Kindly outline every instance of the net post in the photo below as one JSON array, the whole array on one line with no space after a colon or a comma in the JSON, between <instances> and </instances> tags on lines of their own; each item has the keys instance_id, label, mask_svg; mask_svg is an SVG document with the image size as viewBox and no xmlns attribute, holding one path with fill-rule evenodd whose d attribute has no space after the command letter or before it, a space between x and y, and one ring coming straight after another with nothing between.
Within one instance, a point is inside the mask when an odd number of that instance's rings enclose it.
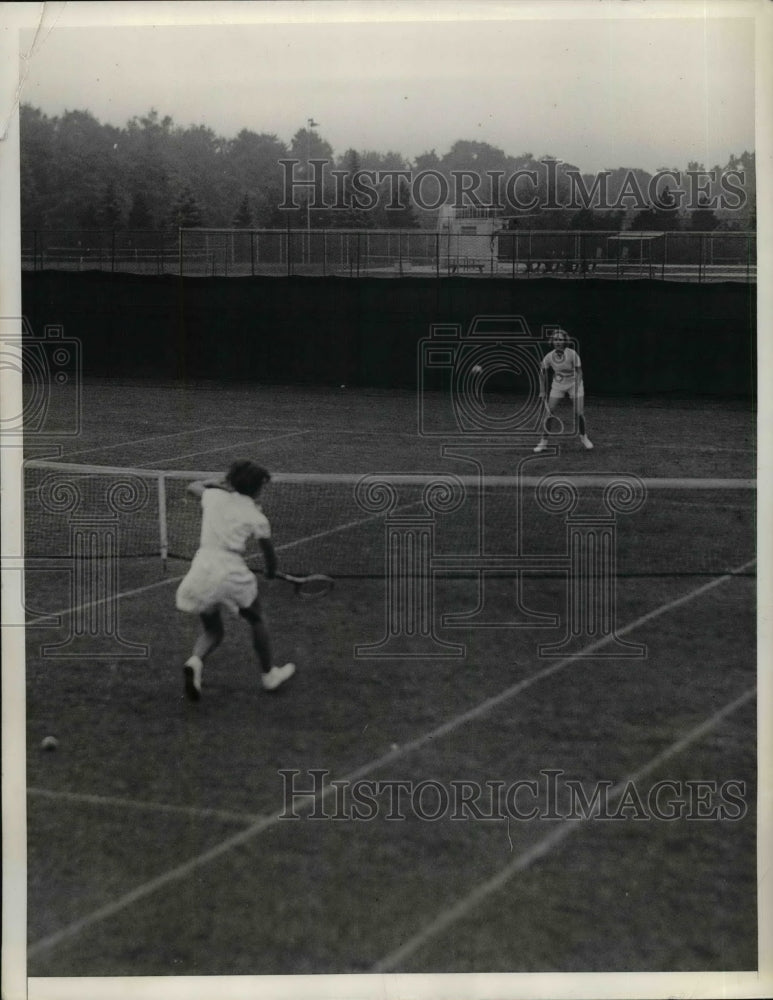
<instances>
[{"instance_id":1,"label":"net post","mask_svg":"<svg viewBox=\"0 0 773 1000\"><path fill-rule=\"evenodd\" d=\"M159 541L163 572L167 572L168 550L168 534L167 513L166 490L165 477L163 471L157 476L158 492Z\"/></svg>"}]
</instances>

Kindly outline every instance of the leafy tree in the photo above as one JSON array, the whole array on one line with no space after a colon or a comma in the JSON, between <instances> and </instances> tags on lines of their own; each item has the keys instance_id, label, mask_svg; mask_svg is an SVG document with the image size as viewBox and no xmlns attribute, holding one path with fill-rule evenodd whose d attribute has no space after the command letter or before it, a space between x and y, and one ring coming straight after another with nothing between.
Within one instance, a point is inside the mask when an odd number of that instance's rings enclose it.
<instances>
[{"instance_id":1,"label":"leafy tree","mask_svg":"<svg viewBox=\"0 0 773 1000\"><path fill-rule=\"evenodd\" d=\"M101 200L99 211L99 217L101 225L108 229L116 229L121 227L123 216L123 207L119 198L117 188L114 181L110 180L107 185Z\"/></svg>"},{"instance_id":2,"label":"leafy tree","mask_svg":"<svg viewBox=\"0 0 773 1000\"><path fill-rule=\"evenodd\" d=\"M406 229L419 227L419 221L416 209L411 200L410 191L407 181L401 178L398 183L397 200L400 207L395 209L388 209L384 210L385 223L388 228L397 228Z\"/></svg>"},{"instance_id":3,"label":"leafy tree","mask_svg":"<svg viewBox=\"0 0 773 1000\"><path fill-rule=\"evenodd\" d=\"M69 110L54 118L25 103L21 108L21 212L23 228L69 229L126 226L140 230L166 224L200 224L204 218L212 226L305 227L307 223L306 191L295 189L296 208L284 209L286 176L281 160L296 159L294 179L309 179L309 158L334 162L333 149L314 127L300 129L287 145L275 135L242 129L234 139L226 139L204 125L182 127L153 108L119 128L101 123L87 110ZM627 198L617 211L564 209L569 191L568 165L559 162L548 168L530 153L512 154L481 141L459 139L441 156L433 149L420 154L411 165L399 152L347 150L335 165L345 172L344 189L353 194L353 179L358 170L437 170L449 180L449 195L456 193L450 183L452 171L469 171L468 187L486 207L496 200L489 176L498 170L505 179L518 170L536 171L536 189L525 179L518 191L528 201L536 194L537 207L509 206L511 215L522 228L621 228L623 224L649 230L670 230L681 226L746 230L756 225L755 153L731 154L725 167L712 166L718 178L731 170L740 171L729 190L714 182L710 196L734 195L726 205L699 204L690 215L675 208L668 190L655 205L648 202L651 173L622 167L609 171L606 191L613 204L623 191ZM409 184L394 177L378 186L379 204L368 210L353 205L347 214L318 208L311 211L312 227L338 225L435 228L438 213L412 204ZM325 204L336 201L335 180L327 170L324 182ZM393 188L400 208L385 210ZM547 211L542 206L550 193L557 207ZM701 165L691 161L687 169L701 170ZM584 175L588 191L595 178Z\"/></svg>"},{"instance_id":4,"label":"leafy tree","mask_svg":"<svg viewBox=\"0 0 773 1000\"><path fill-rule=\"evenodd\" d=\"M720 224L716 214L709 206L709 199L704 195L699 198L699 207L691 212L690 219L690 228L694 231L706 232L715 230Z\"/></svg>"},{"instance_id":5,"label":"leafy tree","mask_svg":"<svg viewBox=\"0 0 773 1000\"><path fill-rule=\"evenodd\" d=\"M334 149L312 129L303 128L297 131L291 141L289 153L290 158L300 161L295 170L295 176L308 180L313 179L310 161L316 159L334 162ZM308 199L314 197L310 189L306 189L309 193L294 197L300 208L283 210L285 224L305 227L308 218L313 229L331 224L330 213L324 209L312 209L307 213ZM325 204L333 204L335 200L334 181L327 170L323 182L323 196Z\"/></svg>"},{"instance_id":6,"label":"leafy tree","mask_svg":"<svg viewBox=\"0 0 773 1000\"><path fill-rule=\"evenodd\" d=\"M180 193L172 206L169 217L170 225L174 228L194 228L203 226L203 213L193 192L190 187L185 187Z\"/></svg>"},{"instance_id":7,"label":"leafy tree","mask_svg":"<svg viewBox=\"0 0 773 1000\"><path fill-rule=\"evenodd\" d=\"M235 228L250 229L253 225L253 218L249 200L249 196L245 194L232 220L232 226Z\"/></svg>"},{"instance_id":8,"label":"leafy tree","mask_svg":"<svg viewBox=\"0 0 773 1000\"><path fill-rule=\"evenodd\" d=\"M634 217L630 228L635 231L675 231L681 228L681 221L677 209L677 201L671 190L670 186L665 186L659 196L650 207L640 212Z\"/></svg>"},{"instance_id":9,"label":"leafy tree","mask_svg":"<svg viewBox=\"0 0 773 1000\"><path fill-rule=\"evenodd\" d=\"M289 157L287 146L272 134L254 132L244 129L234 139L228 143L224 152L225 185L227 190L232 190L231 201L232 205L238 200L240 192L248 194L254 224L261 227L286 226L286 220L277 207L283 202L283 172L280 161Z\"/></svg>"},{"instance_id":10,"label":"leafy tree","mask_svg":"<svg viewBox=\"0 0 773 1000\"><path fill-rule=\"evenodd\" d=\"M154 220L145 196L142 191L135 191L132 197L132 201L127 220L127 228L137 230L146 230L153 229L154 225Z\"/></svg>"}]
</instances>

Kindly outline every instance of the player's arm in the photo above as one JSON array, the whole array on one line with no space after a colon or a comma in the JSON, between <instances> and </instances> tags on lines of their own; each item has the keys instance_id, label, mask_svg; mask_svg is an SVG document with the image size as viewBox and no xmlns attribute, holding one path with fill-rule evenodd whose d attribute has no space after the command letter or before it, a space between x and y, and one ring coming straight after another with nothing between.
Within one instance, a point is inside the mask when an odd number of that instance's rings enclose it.
<instances>
[{"instance_id":1,"label":"player's arm","mask_svg":"<svg viewBox=\"0 0 773 1000\"><path fill-rule=\"evenodd\" d=\"M198 498L202 496L205 490L211 488L215 488L222 489L226 491L233 492L233 488L224 480L212 480L194 481L187 486L187 491Z\"/></svg>"},{"instance_id":2,"label":"player's arm","mask_svg":"<svg viewBox=\"0 0 773 1000\"><path fill-rule=\"evenodd\" d=\"M278 562L275 550L272 542L270 538L260 538L259 543L262 553L265 565L265 577L268 579L274 579L278 568Z\"/></svg>"},{"instance_id":3,"label":"player's arm","mask_svg":"<svg viewBox=\"0 0 773 1000\"><path fill-rule=\"evenodd\" d=\"M541 400L547 397L549 385L549 369L546 355L541 364L539 374L539 396Z\"/></svg>"},{"instance_id":4,"label":"player's arm","mask_svg":"<svg viewBox=\"0 0 773 1000\"><path fill-rule=\"evenodd\" d=\"M583 372L580 357L576 352L575 355L575 363L574 367L576 380L576 384L578 388L584 388L583 376Z\"/></svg>"}]
</instances>

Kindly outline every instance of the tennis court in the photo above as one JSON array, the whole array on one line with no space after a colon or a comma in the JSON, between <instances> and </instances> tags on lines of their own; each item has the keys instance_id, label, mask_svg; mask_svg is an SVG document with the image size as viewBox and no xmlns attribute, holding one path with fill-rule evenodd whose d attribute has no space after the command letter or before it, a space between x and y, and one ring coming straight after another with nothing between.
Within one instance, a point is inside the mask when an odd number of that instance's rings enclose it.
<instances>
[{"instance_id":1,"label":"tennis court","mask_svg":"<svg viewBox=\"0 0 773 1000\"><path fill-rule=\"evenodd\" d=\"M29 975L33 977L415 972L727 971L756 969L755 429L748 401L589 399L591 453L567 437L545 455L494 440L441 450L438 440L418 435L416 396L413 392L92 381L83 386L82 430L51 463L30 464L26 474ZM275 696L260 692L247 630L235 619L205 669L202 702L185 701L180 673L197 625L174 609L174 591L196 547L198 507L183 494L189 475L220 471L241 456L255 457L275 474L263 500L283 569L334 575L334 591L317 601L303 601L280 581L260 583L275 643L275 662L295 661L298 674ZM570 540L595 520L614 541L614 560L578 573L588 583L606 574L614 620L601 628L574 611ZM431 601L422 586L389 589L413 574L404 549L398 573L390 546L432 523ZM77 518L92 531L91 579L72 581ZM642 494L611 510L602 504L610 480ZM431 482L461 490L459 502L427 507ZM571 809L602 787L608 819ZM567 481L578 489L576 508L562 505ZM40 750L46 734L60 740L55 753ZM550 474L565 483L545 492L538 487ZM424 406L443 406L441 395L428 394ZM493 396L492 412L513 402Z\"/></svg>"}]
</instances>

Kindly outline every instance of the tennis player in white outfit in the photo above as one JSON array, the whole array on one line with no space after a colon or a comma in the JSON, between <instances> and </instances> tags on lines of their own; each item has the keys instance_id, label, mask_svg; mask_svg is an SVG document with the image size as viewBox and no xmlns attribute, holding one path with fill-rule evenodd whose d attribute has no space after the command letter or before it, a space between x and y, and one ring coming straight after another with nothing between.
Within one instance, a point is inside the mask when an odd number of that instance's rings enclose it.
<instances>
[{"instance_id":1,"label":"tennis player in white outfit","mask_svg":"<svg viewBox=\"0 0 773 1000\"><path fill-rule=\"evenodd\" d=\"M271 479L268 471L248 460L234 462L223 480L192 482L187 489L202 500L202 522L200 544L189 571L179 585L176 595L176 606L180 611L199 614L203 628L184 667L185 691L188 698L197 702L201 695L203 664L206 657L218 647L224 637L223 608L243 617L251 627L253 645L262 669L262 685L265 690L274 691L295 672L295 665L272 666L271 643L259 600L257 579L245 562L244 555L247 542L252 537L258 539L264 559L267 579L273 579L277 568L277 559L271 540L270 524L257 502L262 486Z\"/></svg>"},{"instance_id":2,"label":"tennis player in white outfit","mask_svg":"<svg viewBox=\"0 0 773 1000\"><path fill-rule=\"evenodd\" d=\"M548 387L549 372L552 372L547 407L551 416L563 398L568 397L572 402L577 417L580 441L586 450L590 450L594 447L587 435L586 423L584 413L584 388L581 361L578 353L568 345L568 336L564 330L556 330L551 337L553 348L542 360L540 374L540 398L545 399ZM547 438L544 433L533 451L538 453L544 451L548 445Z\"/></svg>"}]
</instances>

